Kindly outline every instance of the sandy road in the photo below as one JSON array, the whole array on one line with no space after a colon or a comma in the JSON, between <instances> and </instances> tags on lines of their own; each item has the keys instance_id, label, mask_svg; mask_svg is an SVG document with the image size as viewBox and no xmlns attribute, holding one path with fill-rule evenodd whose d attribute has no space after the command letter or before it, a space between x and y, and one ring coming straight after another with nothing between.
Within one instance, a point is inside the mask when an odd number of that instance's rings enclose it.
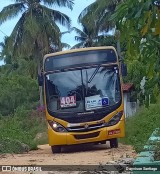
<instances>
[{"instance_id":1,"label":"sandy road","mask_svg":"<svg viewBox=\"0 0 160 174\"><path fill-rule=\"evenodd\" d=\"M51 150L49 146L50 145L40 145L38 150L32 151L28 153L22 154L14 154L0 155L0 164L3 165L30 165L34 166L39 165L69 165L67 166L76 165L92 165L105 164L108 162L116 161L127 157L131 157L132 158L136 156L135 152L131 146L119 144L119 148L115 149L110 149L109 144L104 144L106 145L77 145L65 147L62 149L62 153L58 154L52 154ZM10 172L1 172L9 174ZM12 172L13 173L20 173L18 172Z\"/></svg>"}]
</instances>

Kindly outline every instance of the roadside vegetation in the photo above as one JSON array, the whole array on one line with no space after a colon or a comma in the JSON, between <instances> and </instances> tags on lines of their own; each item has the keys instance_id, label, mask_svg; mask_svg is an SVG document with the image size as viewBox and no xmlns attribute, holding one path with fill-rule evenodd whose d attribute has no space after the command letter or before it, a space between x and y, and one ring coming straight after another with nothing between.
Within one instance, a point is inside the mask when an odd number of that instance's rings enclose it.
<instances>
[{"instance_id":1,"label":"roadside vegetation","mask_svg":"<svg viewBox=\"0 0 160 174\"><path fill-rule=\"evenodd\" d=\"M73 4L73 0L62 0L58 1L52 0L26 0L28 1L19 0L3 8L0 12L0 25L9 20L19 15L20 17L10 36L5 36L4 41L0 43L0 60L4 61L6 64L0 67L0 136L0 153L17 153L26 152L29 150L36 149L38 144L47 143L47 134L44 134L47 130L44 114L42 92L42 88L38 88L37 75L41 70L42 57L47 53L63 50L61 49L69 45L65 43L61 43L61 36L62 34L58 25L59 24L69 29L71 24L71 20L67 15L55 10L55 6L64 7L72 9ZM38 137L36 136L43 132L43 137Z\"/></svg>"},{"instance_id":2,"label":"roadside vegetation","mask_svg":"<svg viewBox=\"0 0 160 174\"><path fill-rule=\"evenodd\" d=\"M121 0L115 1L97 0L82 11L78 17L78 21L82 29L71 26L71 19L66 15L54 9L56 6L69 8L70 9L74 8L74 0L26 0L28 1L20 0L4 8L0 12L0 25L9 20L21 14L20 18L10 36L4 37L4 41L0 43L1 52L0 59L4 61L6 65L0 66L0 153L18 153L26 150L24 149L36 149L38 143L47 142L46 135L43 140L34 141L37 133L46 132L46 124L44 118L43 107L42 88L38 88L37 78L37 74L41 72L42 62L43 56L47 53L60 51L65 47L69 48L68 43L61 43L62 34L76 32L75 39L78 43L71 48L76 48L111 45L116 46L117 41L120 42L121 48L120 57L128 65L128 76L123 81L135 84L134 98L141 102L141 109L137 114L126 121L126 137L122 141L135 147L136 151L140 151L155 128L159 127L160 123L160 111L158 110L160 103L157 97L160 91L160 63L159 59L160 55L160 16L159 5L157 1L147 0L135 0L134 2L130 0ZM59 24L66 27L67 32L62 32L57 24ZM143 77L146 82L142 91L140 84Z\"/></svg>"},{"instance_id":3,"label":"roadside vegetation","mask_svg":"<svg viewBox=\"0 0 160 174\"><path fill-rule=\"evenodd\" d=\"M156 161L160 161L160 141L158 141L157 143L156 141L155 147L154 160ZM156 135L155 136L159 138L160 138L160 128L158 128L157 132L156 130Z\"/></svg>"},{"instance_id":4,"label":"roadside vegetation","mask_svg":"<svg viewBox=\"0 0 160 174\"><path fill-rule=\"evenodd\" d=\"M151 106L149 108L143 107L133 116L126 120L126 137L122 139L121 140L122 143L133 145L133 146L137 152L140 152L143 148L149 138L155 129L159 127L160 123L160 118L159 120L160 112L160 98L159 98L157 103L155 104L151 104Z\"/></svg>"},{"instance_id":5,"label":"roadside vegetation","mask_svg":"<svg viewBox=\"0 0 160 174\"><path fill-rule=\"evenodd\" d=\"M41 142L40 140L36 138L37 134L47 132L47 128L44 116L44 111L34 110L28 110L24 107L23 106L16 109L15 109L14 113L10 115L6 116L0 116L0 153L18 153L27 152L30 150L37 149L37 145L41 143L47 143L47 133L44 135L46 136L42 138L46 140L45 142Z\"/></svg>"},{"instance_id":6,"label":"roadside vegetation","mask_svg":"<svg viewBox=\"0 0 160 174\"><path fill-rule=\"evenodd\" d=\"M160 161L160 142L158 142L155 150L154 159L156 161Z\"/></svg>"}]
</instances>

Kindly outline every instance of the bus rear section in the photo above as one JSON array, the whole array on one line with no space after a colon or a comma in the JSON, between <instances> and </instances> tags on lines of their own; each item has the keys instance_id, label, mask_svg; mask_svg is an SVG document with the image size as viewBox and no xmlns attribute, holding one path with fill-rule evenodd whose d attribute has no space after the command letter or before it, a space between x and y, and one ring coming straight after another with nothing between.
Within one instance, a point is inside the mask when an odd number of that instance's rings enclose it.
<instances>
[{"instance_id":1,"label":"bus rear section","mask_svg":"<svg viewBox=\"0 0 160 174\"><path fill-rule=\"evenodd\" d=\"M48 134L49 144L51 147L53 153L61 151L61 147L65 145L69 145L87 143L100 143L104 144L106 141L110 141L111 148L118 148L118 142L117 138L125 137L125 123L123 97L121 87L121 71L120 71L118 59L116 51L113 47L95 47L93 48L85 48L54 53L46 55L43 63L44 67L43 75L44 93L46 112L46 117L48 125Z\"/></svg>"}]
</instances>

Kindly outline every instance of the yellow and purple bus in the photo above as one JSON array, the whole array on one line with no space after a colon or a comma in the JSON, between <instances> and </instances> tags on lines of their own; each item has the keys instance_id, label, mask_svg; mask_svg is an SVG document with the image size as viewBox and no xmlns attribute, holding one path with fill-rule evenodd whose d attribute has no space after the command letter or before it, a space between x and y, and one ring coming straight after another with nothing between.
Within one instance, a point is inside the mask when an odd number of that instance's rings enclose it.
<instances>
[{"instance_id":1,"label":"yellow and purple bus","mask_svg":"<svg viewBox=\"0 0 160 174\"><path fill-rule=\"evenodd\" d=\"M44 95L46 114L46 118L48 125L48 139L53 153L57 153L61 152L61 147L65 145L70 145L86 143L104 144L106 141L110 141L110 148L118 148L118 142L117 138L125 137L125 122L123 96L121 87L122 79L122 75L121 68L117 53L115 48L111 46L107 47L95 47L76 49L58 52L45 55L43 62L43 72L40 78L43 79Z\"/></svg>"}]
</instances>

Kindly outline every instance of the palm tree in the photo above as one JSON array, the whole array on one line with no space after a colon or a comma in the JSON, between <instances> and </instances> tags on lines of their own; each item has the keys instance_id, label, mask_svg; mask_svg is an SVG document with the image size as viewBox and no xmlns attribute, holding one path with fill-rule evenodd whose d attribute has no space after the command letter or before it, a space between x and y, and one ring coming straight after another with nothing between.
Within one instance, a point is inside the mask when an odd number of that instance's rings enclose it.
<instances>
[{"instance_id":1,"label":"palm tree","mask_svg":"<svg viewBox=\"0 0 160 174\"><path fill-rule=\"evenodd\" d=\"M78 44L74 45L71 49L79 48L88 47L98 46L101 41L105 39L105 41L106 39L108 44L110 42L109 46L112 42L113 44L113 37L109 36L104 36L103 34L99 34L99 28L95 26L93 27L92 28L87 25L82 24L82 30L79 29L75 27L72 28L72 31L75 31L77 34L77 36L75 36L75 40L79 42Z\"/></svg>"},{"instance_id":2,"label":"palm tree","mask_svg":"<svg viewBox=\"0 0 160 174\"><path fill-rule=\"evenodd\" d=\"M115 27L115 23L114 22L110 20L111 15L115 12L116 6L123 0L96 0L95 2L91 4L83 10L79 16L78 21L84 23L88 25L93 26L95 22L99 25L99 30L102 31L106 31L106 32L114 28Z\"/></svg>"},{"instance_id":3,"label":"palm tree","mask_svg":"<svg viewBox=\"0 0 160 174\"><path fill-rule=\"evenodd\" d=\"M17 16L20 12L22 14L19 20L16 24L7 43L7 47L9 47L12 54L12 59L19 57L20 58L27 57L31 57L36 60L39 74L41 70L41 64L43 55L49 52L50 48L54 46L59 48L60 51L61 47L61 43L60 39L61 37L60 30L56 23L57 22L64 26L70 27L71 22L69 17L65 14L47 7L48 6L58 5L60 7L67 7L72 9L73 4L73 0L15 0L15 3L4 7L0 13L0 25L6 21ZM43 101L41 97L40 102L42 105Z\"/></svg>"},{"instance_id":4,"label":"palm tree","mask_svg":"<svg viewBox=\"0 0 160 174\"><path fill-rule=\"evenodd\" d=\"M79 43L73 46L72 49L77 48L89 47L94 46L94 42L96 41L97 33L94 32L93 29L91 29L88 27L84 25L82 25L82 30L79 29L75 27L72 28L72 31L75 31L77 35L76 37L75 35L75 40L79 42Z\"/></svg>"},{"instance_id":5,"label":"palm tree","mask_svg":"<svg viewBox=\"0 0 160 174\"><path fill-rule=\"evenodd\" d=\"M65 26L70 27L70 18L66 15L58 11L49 8L45 5L53 6L51 5L57 5L61 7L63 6L72 9L73 0L15 0L15 4L7 5L9 6L4 7L0 13L0 24L10 19L16 17L20 12L22 15L12 31L8 44L9 44L13 57L23 57L23 55L33 56L39 63L45 53L48 53L51 46L51 43L57 46L61 49L60 30L56 23L57 22Z\"/></svg>"}]
</instances>

